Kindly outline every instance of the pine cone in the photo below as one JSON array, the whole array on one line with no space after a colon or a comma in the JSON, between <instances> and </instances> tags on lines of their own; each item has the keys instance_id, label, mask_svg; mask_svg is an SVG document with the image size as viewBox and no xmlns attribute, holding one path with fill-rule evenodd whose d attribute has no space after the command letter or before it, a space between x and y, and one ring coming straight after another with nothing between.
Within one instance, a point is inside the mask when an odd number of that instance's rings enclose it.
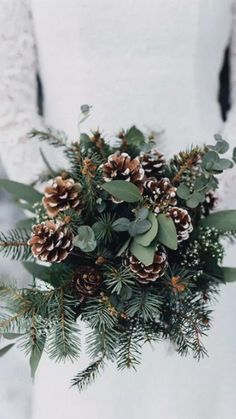
<instances>
[{"instance_id":1,"label":"pine cone","mask_svg":"<svg viewBox=\"0 0 236 419\"><path fill-rule=\"evenodd\" d=\"M191 232L192 232L193 228L190 215L189 215L187 210L182 208L174 207L169 209L167 213L173 220L175 224L177 233L178 241L180 242L188 239Z\"/></svg>"},{"instance_id":2,"label":"pine cone","mask_svg":"<svg viewBox=\"0 0 236 419\"><path fill-rule=\"evenodd\" d=\"M88 266L83 266L78 269L75 274L73 281L73 287L77 294L82 297L87 297L96 295L101 285L101 274L96 268Z\"/></svg>"},{"instance_id":3,"label":"pine cone","mask_svg":"<svg viewBox=\"0 0 236 419\"><path fill-rule=\"evenodd\" d=\"M176 187L172 186L168 178L163 178L159 181L154 178L148 178L144 183L144 195L149 198L149 200L153 207L154 213L160 213L166 209L170 206L174 206L177 202L176 195Z\"/></svg>"},{"instance_id":4,"label":"pine cone","mask_svg":"<svg viewBox=\"0 0 236 419\"><path fill-rule=\"evenodd\" d=\"M166 269L167 265L167 257L165 252L157 250L155 254L153 263L150 265L146 266L142 263L133 255L131 255L126 259L125 263L128 267L129 265L130 270L136 274L140 283L147 284L148 282L152 282L155 281L163 275Z\"/></svg>"},{"instance_id":5,"label":"pine cone","mask_svg":"<svg viewBox=\"0 0 236 419\"><path fill-rule=\"evenodd\" d=\"M31 246L31 250L34 256L38 258L39 260L47 262L54 262L58 263L62 261L66 258L73 247L73 235L66 224L61 224L50 221L47 221L40 224L34 225L31 235L31 239L27 242Z\"/></svg>"},{"instance_id":6,"label":"pine cone","mask_svg":"<svg viewBox=\"0 0 236 419\"><path fill-rule=\"evenodd\" d=\"M45 195L43 199L43 203L47 211L47 212L50 217L56 217L60 211L63 211L67 209L72 208L81 213L81 208L80 193L82 188L80 183L75 183L73 179L69 178L64 180L61 176L59 176L51 180L52 183L51 186L47 186L45 189Z\"/></svg>"},{"instance_id":7,"label":"pine cone","mask_svg":"<svg viewBox=\"0 0 236 419\"><path fill-rule=\"evenodd\" d=\"M131 182L142 190L143 185L143 181L145 173L140 162L138 158L131 159L131 157L126 153L116 153L109 156L107 163L103 164L103 177L106 182L113 180L122 180ZM114 202L119 202L121 201L114 200Z\"/></svg>"},{"instance_id":8,"label":"pine cone","mask_svg":"<svg viewBox=\"0 0 236 419\"><path fill-rule=\"evenodd\" d=\"M161 173L166 162L163 154L161 153L157 150L151 150L149 153L145 154L146 153L141 153L140 158L141 163L143 168L144 169L147 176L151 176L158 173Z\"/></svg>"}]
</instances>

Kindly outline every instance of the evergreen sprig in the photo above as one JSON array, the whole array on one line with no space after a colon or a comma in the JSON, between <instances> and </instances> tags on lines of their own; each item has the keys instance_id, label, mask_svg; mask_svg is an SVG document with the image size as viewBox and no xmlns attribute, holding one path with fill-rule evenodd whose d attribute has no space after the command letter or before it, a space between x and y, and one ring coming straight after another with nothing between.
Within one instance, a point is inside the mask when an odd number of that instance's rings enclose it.
<instances>
[{"instance_id":1,"label":"evergreen sprig","mask_svg":"<svg viewBox=\"0 0 236 419\"><path fill-rule=\"evenodd\" d=\"M81 391L85 390L88 386L92 384L101 373L103 370L105 365L103 356L97 360L92 363L86 368L80 372L73 378L72 382L72 386L76 386L77 387L79 391Z\"/></svg>"},{"instance_id":2,"label":"evergreen sprig","mask_svg":"<svg viewBox=\"0 0 236 419\"><path fill-rule=\"evenodd\" d=\"M31 252L30 247L27 243L29 239L29 234L26 230L22 229L13 229L6 233L0 233L0 252L6 257L10 257L15 260L28 260L31 256Z\"/></svg>"}]
</instances>

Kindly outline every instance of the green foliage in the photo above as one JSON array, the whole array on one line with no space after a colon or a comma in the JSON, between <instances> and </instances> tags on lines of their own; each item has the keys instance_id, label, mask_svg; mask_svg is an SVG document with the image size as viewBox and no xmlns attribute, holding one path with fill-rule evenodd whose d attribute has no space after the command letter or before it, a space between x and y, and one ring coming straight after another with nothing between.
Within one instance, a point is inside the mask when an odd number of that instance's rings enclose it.
<instances>
[{"instance_id":1,"label":"green foliage","mask_svg":"<svg viewBox=\"0 0 236 419\"><path fill-rule=\"evenodd\" d=\"M9 344L1 348L0 349L0 358L6 354L6 353L16 344L13 343Z\"/></svg>"},{"instance_id":2,"label":"green foliage","mask_svg":"<svg viewBox=\"0 0 236 419\"><path fill-rule=\"evenodd\" d=\"M50 316L53 322L52 327L48 340L47 347L51 358L58 362L67 358L73 360L78 358L80 351L80 347L79 330L78 326L75 321L75 313L74 309L76 301L71 297L65 293L63 289L59 289L58 291L53 294L53 299L51 300L50 311Z\"/></svg>"},{"instance_id":3,"label":"green foliage","mask_svg":"<svg viewBox=\"0 0 236 419\"><path fill-rule=\"evenodd\" d=\"M224 281L227 283L228 282L235 282L236 280L236 268L224 267L222 269L224 277Z\"/></svg>"},{"instance_id":4,"label":"green foliage","mask_svg":"<svg viewBox=\"0 0 236 419\"><path fill-rule=\"evenodd\" d=\"M130 248L130 252L142 263L146 266L151 265L153 262L156 249L156 245L154 244L152 244L148 246L143 246L139 244L135 241L133 240L131 243Z\"/></svg>"},{"instance_id":5,"label":"green foliage","mask_svg":"<svg viewBox=\"0 0 236 419\"><path fill-rule=\"evenodd\" d=\"M41 200L43 195L32 187L24 184L6 179L0 179L0 187L2 187L8 192L12 194L16 199L20 199L30 204L33 204Z\"/></svg>"},{"instance_id":6,"label":"green foliage","mask_svg":"<svg viewBox=\"0 0 236 419\"><path fill-rule=\"evenodd\" d=\"M30 132L29 131L28 137L31 138L36 138L41 141L46 141L51 145L55 147L66 147L67 143L67 137L64 131L60 131L53 128L48 128L47 131L41 131L34 129Z\"/></svg>"},{"instance_id":7,"label":"green foliage","mask_svg":"<svg viewBox=\"0 0 236 419\"><path fill-rule=\"evenodd\" d=\"M23 263L24 268L32 275L34 279L39 279L52 286L58 288L67 284L72 280L73 274L73 268L69 265L52 265L50 266L40 265L34 262L27 261Z\"/></svg>"},{"instance_id":8,"label":"green foliage","mask_svg":"<svg viewBox=\"0 0 236 419\"><path fill-rule=\"evenodd\" d=\"M119 343L117 351L117 366L118 370L122 370L126 368L131 368L135 369L141 362L141 356L142 342L140 338L140 334L138 332L135 327L135 323L133 323L120 337Z\"/></svg>"},{"instance_id":9,"label":"green foliage","mask_svg":"<svg viewBox=\"0 0 236 419\"><path fill-rule=\"evenodd\" d=\"M31 258L31 251L30 247L27 243L29 239L29 233L23 229L16 229L10 230L7 234L3 233L0 233L0 252L3 256L7 257L11 257L11 259L18 260L27 260Z\"/></svg>"},{"instance_id":10,"label":"green foliage","mask_svg":"<svg viewBox=\"0 0 236 419\"><path fill-rule=\"evenodd\" d=\"M0 184L17 198L21 207L31 211L34 218L20 224L8 234L0 234L0 249L4 255L24 260L24 266L33 277L34 286L19 290L15 287L4 283L0 285L0 297L2 304L0 323L0 335L11 342L0 350L0 356L7 352L15 343L29 356L32 378L36 372L44 350L56 361L79 359L80 351L80 334L78 322L83 321L87 327L86 350L92 363L74 378L72 384L83 390L103 371L106 361L116 362L118 369L135 368L141 361L142 346L147 342L151 343L166 339L171 340L181 355L191 353L198 359L207 353L201 339L209 330L212 310L209 305L216 297L220 282L232 281L236 274L235 269L221 266L224 253L221 237L236 238L236 210L216 213L204 218L203 204L207 205L206 197L219 186L216 175L231 167L236 159L234 149L232 161L221 156L229 149L228 143L218 135L214 145L202 148L193 147L174 156L168 164L164 164L161 172L149 173L158 180L167 177L172 185L177 188L177 206L184 209L188 207L193 226L193 233L178 243L175 223L160 205L158 216L151 209L162 190L152 196L146 195L133 182L117 180L104 183L102 166L107 160L109 155L117 151L129 153L132 159L150 149L150 141L134 126L119 134L120 146L110 147L99 131L80 135L80 141L68 144L65 134L50 129L45 132L33 130L30 135L62 149L69 163L69 169L62 174L81 184L81 191L78 198L82 209L80 213L73 209L61 211L54 221L68 224L74 236L74 248L63 262L49 266L29 261L31 254L30 248L27 244L32 224L44 222L48 217L42 202L42 195L33 188L5 180L0 180ZM133 273L128 264L130 252L140 261L147 273L152 274L154 256L159 246L165 252L168 263L165 273L154 282L150 276L145 284L140 284L138 274ZM82 104L79 125L90 114L90 106ZM41 154L51 176L63 175L54 171L45 155ZM63 237L59 237L58 246L65 246ZM86 266L86 275L81 274L78 268ZM49 241L46 248L51 251L54 244ZM61 198L67 199L66 192Z\"/></svg>"},{"instance_id":11,"label":"green foliage","mask_svg":"<svg viewBox=\"0 0 236 419\"><path fill-rule=\"evenodd\" d=\"M140 149L144 149L148 144L148 141L143 134L136 126L132 126L131 128L127 130L124 134L125 146L125 150L131 157L135 157L139 155Z\"/></svg>"},{"instance_id":12,"label":"green foliage","mask_svg":"<svg viewBox=\"0 0 236 419\"><path fill-rule=\"evenodd\" d=\"M96 329L100 330L111 329L113 328L116 322L116 320L111 314L107 306L100 298L94 297L86 301L83 308L82 319L86 321L92 329Z\"/></svg>"},{"instance_id":13,"label":"green foliage","mask_svg":"<svg viewBox=\"0 0 236 419\"><path fill-rule=\"evenodd\" d=\"M133 184L133 183L120 180L115 180L109 182L102 185L102 188L111 195L120 200L123 201L130 203L134 203L139 201L143 198L139 190L136 185Z\"/></svg>"},{"instance_id":14,"label":"green foliage","mask_svg":"<svg viewBox=\"0 0 236 419\"><path fill-rule=\"evenodd\" d=\"M163 244L169 248L173 250L176 250L178 245L177 239L177 235L175 225L173 221L170 217L168 217L163 214L159 214L157 217L159 227L157 237L158 242L159 242Z\"/></svg>"},{"instance_id":15,"label":"green foliage","mask_svg":"<svg viewBox=\"0 0 236 419\"><path fill-rule=\"evenodd\" d=\"M158 223L156 215L150 211L148 215L148 220L151 224L151 228L149 228L149 230L143 234L136 235L136 236L134 239L138 244L145 247L150 245L157 235L158 229Z\"/></svg>"},{"instance_id":16,"label":"green foliage","mask_svg":"<svg viewBox=\"0 0 236 419\"><path fill-rule=\"evenodd\" d=\"M86 225L78 227L77 234L78 232L77 236L74 237L73 244L77 247L84 252L91 252L96 249L97 243L95 237L95 235L93 229L89 226Z\"/></svg>"},{"instance_id":17,"label":"green foliage","mask_svg":"<svg viewBox=\"0 0 236 419\"><path fill-rule=\"evenodd\" d=\"M105 214L101 214L97 221L93 224L92 228L95 233L96 238L98 241L102 241L106 243L111 242L115 238L118 225L117 224L115 220L115 216L109 213L103 213Z\"/></svg>"},{"instance_id":18,"label":"green foliage","mask_svg":"<svg viewBox=\"0 0 236 419\"><path fill-rule=\"evenodd\" d=\"M204 227L211 227L215 228L221 232L234 231L236 230L236 210L225 210L227 211L222 211L212 214L205 218L201 220L200 224Z\"/></svg>"},{"instance_id":19,"label":"green foliage","mask_svg":"<svg viewBox=\"0 0 236 419\"><path fill-rule=\"evenodd\" d=\"M157 294L153 288L149 288L146 290L140 287L137 287L133 290L132 297L128 302L126 312L130 317L140 317L146 322L153 320L158 319L160 314L160 309L163 302L161 296Z\"/></svg>"},{"instance_id":20,"label":"green foliage","mask_svg":"<svg viewBox=\"0 0 236 419\"><path fill-rule=\"evenodd\" d=\"M105 270L104 275L104 284L106 285L107 289L111 291L111 293L115 293L123 296L124 294L129 295L129 292L135 284L136 280L133 273L131 272L129 268L123 267L116 268L112 267L107 267L107 270Z\"/></svg>"},{"instance_id":21,"label":"green foliage","mask_svg":"<svg viewBox=\"0 0 236 419\"><path fill-rule=\"evenodd\" d=\"M72 382L72 386L77 386L78 390L81 391L85 390L88 386L92 384L101 373L103 371L104 367L104 360L102 356L101 358L97 360L90 364L87 368L80 372L73 378Z\"/></svg>"}]
</instances>

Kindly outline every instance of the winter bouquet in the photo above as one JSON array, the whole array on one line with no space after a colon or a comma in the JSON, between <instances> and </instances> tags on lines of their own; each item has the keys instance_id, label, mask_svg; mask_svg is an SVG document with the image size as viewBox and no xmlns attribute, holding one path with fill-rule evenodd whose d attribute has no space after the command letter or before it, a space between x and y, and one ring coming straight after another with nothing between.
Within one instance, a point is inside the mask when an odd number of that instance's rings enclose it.
<instances>
[{"instance_id":1,"label":"winter bouquet","mask_svg":"<svg viewBox=\"0 0 236 419\"><path fill-rule=\"evenodd\" d=\"M115 146L104 140L100 131L80 135L79 141L69 143L64 134L51 129L46 132L32 131L31 136L60 148L68 160L68 168L55 172L48 161L47 156L43 155L47 170L39 180L46 186L43 194L33 187L4 179L0 181L0 185L15 196L17 203L31 214L29 218L20 222L10 233L0 235L0 249L3 254L22 261L25 267L33 275L33 281L27 288L19 289L7 281L1 280L0 289L1 305L0 332L3 338L13 340L1 349L1 356L16 343L28 353L33 376L44 349L53 360L78 359L80 352L80 326L82 321L87 325L86 348L91 358L91 364L73 379L73 384L82 389L90 383L109 361L116 362L118 369L135 367L140 363L143 343L170 340L181 355L191 353L198 358L207 353L201 339L210 329L212 305L221 284L236 278L235 269L222 266L224 250L221 238L234 238L236 234L236 210L216 212L216 193L219 183L218 176L226 169L232 168L236 159L234 150L232 159L222 158L222 154L228 151L229 145L220 135L215 136L215 145L201 147L196 146L180 152L167 161L162 153L156 148L153 136L146 136L134 126L117 134Z\"/></svg>"}]
</instances>

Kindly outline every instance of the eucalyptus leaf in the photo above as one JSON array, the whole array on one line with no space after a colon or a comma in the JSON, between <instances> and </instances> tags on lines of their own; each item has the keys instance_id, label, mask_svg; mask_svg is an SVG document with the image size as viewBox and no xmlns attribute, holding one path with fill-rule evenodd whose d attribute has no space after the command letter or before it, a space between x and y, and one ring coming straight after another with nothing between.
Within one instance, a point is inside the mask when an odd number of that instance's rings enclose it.
<instances>
[{"instance_id":1,"label":"eucalyptus leaf","mask_svg":"<svg viewBox=\"0 0 236 419\"><path fill-rule=\"evenodd\" d=\"M227 282L235 282L236 280L236 267L222 267L224 277L224 281Z\"/></svg>"},{"instance_id":2,"label":"eucalyptus leaf","mask_svg":"<svg viewBox=\"0 0 236 419\"><path fill-rule=\"evenodd\" d=\"M50 283L50 266L40 265L34 262L23 262L23 265L26 270L35 278L37 278Z\"/></svg>"},{"instance_id":3,"label":"eucalyptus leaf","mask_svg":"<svg viewBox=\"0 0 236 419\"><path fill-rule=\"evenodd\" d=\"M222 135L217 134L214 136L216 141L216 145L209 145L208 148L214 150L220 154L223 154L227 152L229 148L229 146L228 142L224 140L221 136Z\"/></svg>"},{"instance_id":4,"label":"eucalyptus leaf","mask_svg":"<svg viewBox=\"0 0 236 419\"><path fill-rule=\"evenodd\" d=\"M156 246L152 245L147 247L142 246L135 241L133 240L131 244L130 249L131 253L142 263L146 266L148 266L152 264L153 262L156 249Z\"/></svg>"},{"instance_id":5,"label":"eucalyptus leaf","mask_svg":"<svg viewBox=\"0 0 236 419\"><path fill-rule=\"evenodd\" d=\"M173 220L169 217L163 214L159 214L157 217L158 222L159 226L157 237L158 241L163 244L167 247L173 250L176 250L178 245L177 236L175 225Z\"/></svg>"},{"instance_id":6,"label":"eucalyptus leaf","mask_svg":"<svg viewBox=\"0 0 236 419\"><path fill-rule=\"evenodd\" d=\"M140 148L141 146L145 144L146 140L143 134L136 126L132 126L126 133L125 136L126 140L131 143L135 146Z\"/></svg>"},{"instance_id":7,"label":"eucalyptus leaf","mask_svg":"<svg viewBox=\"0 0 236 419\"><path fill-rule=\"evenodd\" d=\"M147 219L147 218L149 214L149 209L147 207L143 207L139 209L136 212L136 219L142 221L146 219Z\"/></svg>"},{"instance_id":8,"label":"eucalyptus leaf","mask_svg":"<svg viewBox=\"0 0 236 419\"><path fill-rule=\"evenodd\" d=\"M39 346L32 347L34 348L32 349L29 362L30 362L31 376L33 380L34 380L36 372L38 367L43 353L46 340L46 337L45 337L43 342L44 343Z\"/></svg>"},{"instance_id":9,"label":"eucalyptus leaf","mask_svg":"<svg viewBox=\"0 0 236 419\"><path fill-rule=\"evenodd\" d=\"M112 223L112 227L114 231L119 232L127 231L130 225L130 220L128 218L122 217L120 218L119 218Z\"/></svg>"},{"instance_id":10,"label":"eucalyptus leaf","mask_svg":"<svg viewBox=\"0 0 236 419\"><path fill-rule=\"evenodd\" d=\"M212 170L213 167L215 163L219 162L220 159L218 153L212 150L210 150L203 156L201 165L202 165L203 168L208 171Z\"/></svg>"},{"instance_id":11,"label":"eucalyptus leaf","mask_svg":"<svg viewBox=\"0 0 236 419\"><path fill-rule=\"evenodd\" d=\"M4 340L5 339L10 340L14 340L19 338L23 336L23 333L3 333Z\"/></svg>"},{"instance_id":12,"label":"eucalyptus leaf","mask_svg":"<svg viewBox=\"0 0 236 419\"><path fill-rule=\"evenodd\" d=\"M150 245L157 235L158 229L158 223L156 215L152 212L150 212L148 218L148 220L151 224L151 228L145 233L141 235L137 235L134 239L137 243L145 247Z\"/></svg>"},{"instance_id":13,"label":"eucalyptus leaf","mask_svg":"<svg viewBox=\"0 0 236 419\"><path fill-rule=\"evenodd\" d=\"M91 252L95 249L97 244L96 242L95 235L93 229L89 226L85 225L83 226L79 226L77 232L79 233L74 238L73 242L74 246L75 246L79 248L84 252Z\"/></svg>"},{"instance_id":14,"label":"eucalyptus leaf","mask_svg":"<svg viewBox=\"0 0 236 419\"><path fill-rule=\"evenodd\" d=\"M87 105L88 104L83 104L83 106L82 104L80 108L81 112L81 113L85 114L89 113L91 106Z\"/></svg>"},{"instance_id":15,"label":"eucalyptus leaf","mask_svg":"<svg viewBox=\"0 0 236 419\"><path fill-rule=\"evenodd\" d=\"M139 190L136 185L135 185L130 182L128 182L120 180L116 180L105 183L101 187L111 195L120 200L130 203L139 202L142 198L142 196Z\"/></svg>"},{"instance_id":16,"label":"eucalyptus leaf","mask_svg":"<svg viewBox=\"0 0 236 419\"><path fill-rule=\"evenodd\" d=\"M145 220L141 221L134 221L130 223L128 231L131 236L134 237L138 235L146 232L150 229L152 225L150 221L148 220Z\"/></svg>"},{"instance_id":17,"label":"eucalyptus leaf","mask_svg":"<svg viewBox=\"0 0 236 419\"><path fill-rule=\"evenodd\" d=\"M17 182L6 179L0 179L0 187L2 187L8 192L13 195L16 199L21 199L31 204L33 204L37 202L42 200L43 195L31 186L27 185Z\"/></svg>"},{"instance_id":18,"label":"eucalyptus leaf","mask_svg":"<svg viewBox=\"0 0 236 419\"><path fill-rule=\"evenodd\" d=\"M186 205L190 208L196 208L199 204L199 199L198 195L197 195L193 193L194 194L191 194L189 198L186 201Z\"/></svg>"},{"instance_id":19,"label":"eucalyptus leaf","mask_svg":"<svg viewBox=\"0 0 236 419\"><path fill-rule=\"evenodd\" d=\"M224 170L230 168L234 167L233 166L233 162L231 160L222 158L222 159L219 160L218 164L214 165L214 169L216 165L218 168L219 166L220 170Z\"/></svg>"},{"instance_id":20,"label":"eucalyptus leaf","mask_svg":"<svg viewBox=\"0 0 236 419\"><path fill-rule=\"evenodd\" d=\"M188 187L183 183L182 183L178 186L177 191L177 195L182 199L187 199L189 197L190 193L190 191Z\"/></svg>"},{"instance_id":21,"label":"eucalyptus leaf","mask_svg":"<svg viewBox=\"0 0 236 419\"><path fill-rule=\"evenodd\" d=\"M228 210L224 211L216 212L201 220L200 223L203 227L213 227L220 231L225 232L232 231L236 231L236 210Z\"/></svg>"},{"instance_id":22,"label":"eucalyptus leaf","mask_svg":"<svg viewBox=\"0 0 236 419\"><path fill-rule=\"evenodd\" d=\"M202 175L202 176L196 178L195 182L194 183L194 189L198 191L201 191L208 185L209 181L206 177Z\"/></svg>"},{"instance_id":23,"label":"eucalyptus leaf","mask_svg":"<svg viewBox=\"0 0 236 419\"><path fill-rule=\"evenodd\" d=\"M4 347L0 349L0 357L4 356L4 355L16 344L13 343L9 344Z\"/></svg>"}]
</instances>

